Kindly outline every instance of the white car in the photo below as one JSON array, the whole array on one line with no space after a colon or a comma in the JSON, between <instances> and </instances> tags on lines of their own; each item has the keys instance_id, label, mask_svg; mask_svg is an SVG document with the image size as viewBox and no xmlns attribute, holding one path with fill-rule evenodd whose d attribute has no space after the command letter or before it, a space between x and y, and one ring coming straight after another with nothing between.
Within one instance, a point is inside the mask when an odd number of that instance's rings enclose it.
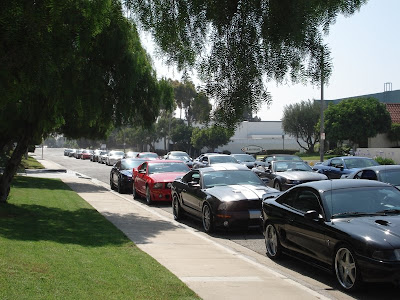
<instances>
[{"instance_id":1,"label":"white car","mask_svg":"<svg viewBox=\"0 0 400 300\"><path fill-rule=\"evenodd\" d=\"M123 151L110 151L108 154L106 161L106 165L113 165L118 161L124 158L125 154Z\"/></svg>"}]
</instances>

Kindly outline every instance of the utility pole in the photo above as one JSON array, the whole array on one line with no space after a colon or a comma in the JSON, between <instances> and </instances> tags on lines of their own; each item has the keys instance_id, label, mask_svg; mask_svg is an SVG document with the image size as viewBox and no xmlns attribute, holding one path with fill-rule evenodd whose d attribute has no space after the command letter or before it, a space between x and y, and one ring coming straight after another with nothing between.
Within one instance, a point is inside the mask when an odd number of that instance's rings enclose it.
<instances>
[{"instance_id":1,"label":"utility pole","mask_svg":"<svg viewBox=\"0 0 400 300\"><path fill-rule=\"evenodd\" d=\"M320 161L323 162L324 160L324 144L325 140L324 123L324 49L322 45L321 48L321 96L320 117Z\"/></svg>"}]
</instances>

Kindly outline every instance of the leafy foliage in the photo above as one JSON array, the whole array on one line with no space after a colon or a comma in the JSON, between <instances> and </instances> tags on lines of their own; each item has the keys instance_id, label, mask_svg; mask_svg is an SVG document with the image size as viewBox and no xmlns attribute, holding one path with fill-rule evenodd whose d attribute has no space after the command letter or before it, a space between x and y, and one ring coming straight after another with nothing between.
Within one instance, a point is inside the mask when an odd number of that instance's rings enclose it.
<instances>
[{"instance_id":1,"label":"leafy foliage","mask_svg":"<svg viewBox=\"0 0 400 300\"><path fill-rule=\"evenodd\" d=\"M284 107L282 122L282 125L284 132L296 138L298 145L309 153L313 153L315 144L319 142L319 128L317 127L320 117L320 103L309 101L301 101L300 103L292 104L288 105ZM299 138L306 143L308 147L305 147L299 142Z\"/></svg>"},{"instance_id":2,"label":"leafy foliage","mask_svg":"<svg viewBox=\"0 0 400 300\"><path fill-rule=\"evenodd\" d=\"M395 142L396 142L400 141L400 124L396 123L394 124L392 124L390 129L388 133L388 137L390 141Z\"/></svg>"},{"instance_id":3,"label":"leafy foliage","mask_svg":"<svg viewBox=\"0 0 400 300\"><path fill-rule=\"evenodd\" d=\"M375 160L381 165L394 165L396 164L394 160L390 158L377 157L373 159Z\"/></svg>"},{"instance_id":4,"label":"leafy foliage","mask_svg":"<svg viewBox=\"0 0 400 300\"><path fill-rule=\"evenodd\" d=\"M377 99L368 97L362 97L360 98L346 99L335 105L329 105L324 114L325 122L325 131L328 138L326 139L339 141L348 140L359 144L368 138L376 136L379 133L384 133L389 131L391 127L391 117L384 104L379 102Z\"/></svg>"},{"instance_id":5,"label":"leafy foliage","mask_svg":"<svg viewBox=\"0 0 400 300\"><path fill-rule=\"evenodd\" d=\"M215 100L218 107L216 111L218 119L231 125L240 120L245 111L257 111L261 103L270 102L271 98L266 89L265 80L275 79L282 82L288 76L295 82L309 79L314 83L321 83L321 72L327 81L331 69L329 55L329 49L323 42L323 33L327 33L331 25L339 14L350 15L360 8L367 0L337 0L327 1L323 0L303 1L281 0L262 1L256 0L193 0L187 1L151 0L147 1L137 0L125 0L127 4L144 30L150 32L162 52L168 55L168 62L177 63L179 69L189 69L195 66L202 80L207 81L207 93Z\"/></svg>"},{"instance_id":6,"label":"leafy foliage","mask_svg":"<svg viewBox=\"0 0 400 300\"><path fill-rule=\"evenodd\" d=\"M205 146L209 148L210 150L214 150L216 147L224 145L228 143L233 135L235 131L223 127L218 125L213 125L213 126L200 129L201 128L194 128L192 133L191 142L194 148L199 149L203 148Z\"/></svg>"}]
</instances>

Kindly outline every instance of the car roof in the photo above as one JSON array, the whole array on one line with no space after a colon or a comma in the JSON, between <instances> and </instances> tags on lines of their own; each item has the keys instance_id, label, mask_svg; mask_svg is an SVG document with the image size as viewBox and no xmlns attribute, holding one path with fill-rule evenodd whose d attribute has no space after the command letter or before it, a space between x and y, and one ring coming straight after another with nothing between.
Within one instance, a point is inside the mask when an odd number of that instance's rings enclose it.
<instances>
[{"instance_id":1,"label":"car roof","mask_svg":"<svg viewBox=\"0 0 400 300\"><path fill-rule=\"evenodd\" d=\"M358 172L362 170L372 170L376 171L393 170L400 170L400 165L380 165L376 166L373 166L361 168L361 169L356 172Z\"/></svg>"},{"instance_id":2,"label":"car roof","mask_svg":"<svg viewBox=\"0 0 400 300\"><path fill-rule=\"evenodd\" d=\"M347 159L369 159L373 160L373 159L369 157L353 156L342 156L338 157L334 157L330 159L337 159L337 158L346 160Z\"/></svg>"},{"instance_id":3,"label":"car roof","mask_svg":"<svg viewBox=\"0 0 400 300\"><path fill-rule=\"evenodd\" d=\"M350 188L375 187L387 187L391 185L379 181L371 180L349 179L335 179L333 180L326 180L314 181L301 184L296 186L296 188L301 187L311 187L318 190L322 192L333 190Z\"/></svg>"},{"instance_id":4,"label":"car roof","mask_svg":"<svg viewBox=\"0 0 400 300\"><path fill-rule=\"evenodd\" d=\"M213 166L197 169L200 172L205 173L219 171L237 171L241 170L252 171L246 166L241 164L231 163L222 163L220 164L214 164Z\"/></svg>"},{"instance_id":5,"label":"car roof","mask_svg":"<svg viewBox=\"0 0 400 300\"><path fill-rule=\"evenodd\" d=\"M177 163L186 164L183 161L179 160L167 160L161 159L157 159L155 160L144 160L146 161L150 164L159 163Z\"/></svg>"}]
</instances>

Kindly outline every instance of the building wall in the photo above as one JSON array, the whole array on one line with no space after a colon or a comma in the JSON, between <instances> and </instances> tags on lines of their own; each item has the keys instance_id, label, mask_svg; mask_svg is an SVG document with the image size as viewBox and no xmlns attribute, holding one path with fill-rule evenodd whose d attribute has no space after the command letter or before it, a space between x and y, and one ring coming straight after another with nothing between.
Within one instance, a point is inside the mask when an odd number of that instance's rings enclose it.
<instances>
[{"instance_id":1,"label":"building wall","mask_svg":"<svg viewBox=\"0 0 400 300\"><path fill-rule=\"evenodd\" d=\"M357 148L355 155L360 156L374 158L378 157L389 158L394 160L396 164L400 164L400 148L390 148L379 147L375 148Z\"/></svg>"},{"instance_id":2,"label":"building wall","mask_svg":"<svg viewBox=\"0 0 400 300\"><path fill-rule=\"evenodd\" d=\"M379 134L375 137L371 138L368 139L368 147L373 148L386 148L397 147L398 145L398 143L396 142L392 142L387 138L387 134Z\"/></svg>"}]
</instances>

